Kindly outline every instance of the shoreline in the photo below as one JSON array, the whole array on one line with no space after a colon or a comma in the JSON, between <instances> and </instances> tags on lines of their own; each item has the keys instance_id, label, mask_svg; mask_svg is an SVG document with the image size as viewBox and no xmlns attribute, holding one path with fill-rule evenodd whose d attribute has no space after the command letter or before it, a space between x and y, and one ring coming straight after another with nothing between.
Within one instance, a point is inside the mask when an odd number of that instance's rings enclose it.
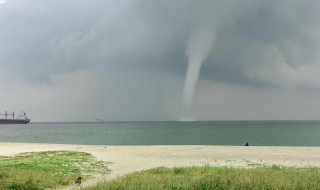
<instances>
[{"instance_id":1,"label":"shoreline","mask_svg":"<svg viewBox=\"0 0 320 190\"><path fill-rule=\"evenodd\" d=\"M97 181L113 179L133 172L159 167L175 167L202 166L206 165L213 166L242 167L247 167L261 165L274 165L294 167L320 167L320 147L303 147L247 146L223 146L201 145L186 145L132 146L87 145L44 144L34 143L16 143L0 142L0 156L13 156L20 153L29 152L52 151L61 150L86 152L91 154L101 161L111 162L110 168L112 172L101 178L91 181L90 184L96 183Z\"/></svg>"}]
</instances>

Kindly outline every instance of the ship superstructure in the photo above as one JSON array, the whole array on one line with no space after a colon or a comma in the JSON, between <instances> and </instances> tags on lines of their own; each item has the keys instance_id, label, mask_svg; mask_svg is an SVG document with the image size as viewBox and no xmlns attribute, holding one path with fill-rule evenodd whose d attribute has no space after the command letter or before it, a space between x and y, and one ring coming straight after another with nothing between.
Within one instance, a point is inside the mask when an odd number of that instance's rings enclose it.
<instances>
[{"instance_id":1,"label":"ship superstructure","mask_svg":"<svg viewBox=\"0 0 320 190\"><path fill-rule=\"evenodd\" d=\"M28 119L25 112L21 112L23 113L20 115L15 115L15 112L9 113L6 111L4 113L0 113L0 124L26 124L30 122L30 119Z\"/></svg>"}]
</instances>

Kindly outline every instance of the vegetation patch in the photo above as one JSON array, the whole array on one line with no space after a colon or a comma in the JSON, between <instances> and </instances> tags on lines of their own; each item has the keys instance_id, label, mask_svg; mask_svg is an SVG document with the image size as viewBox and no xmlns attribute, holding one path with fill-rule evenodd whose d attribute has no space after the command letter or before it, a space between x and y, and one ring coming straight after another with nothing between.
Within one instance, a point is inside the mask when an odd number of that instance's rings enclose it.
<instances>
[{"instance_id":1,"label":"vegetation patch","mask_svg":"<svg viewBox=\"0 0 320 190\"><path fill-rule=\"evenodd\" d=\"M305 168L283 167L275 166L269 167L261 166L253 168L243 168L215 167L205 166L203 167L197 167L175 168L170 169L162 167L141 172L136 172L112 181L101 183L93 187L83 188L86 190L106 190L110 189L125 190L148 189L184 190L256 190L276 190L280 189L285 190L305 190L303 189L314 190L319 189L320 185L320 168Z\"/></svg>"},{"instance_id":2,"label":"vegetation patch","mask_svg":"<svg viewBox=\"0 0 320 190\"><path fill-rule=\"evenodd\" d=\"M79 175L86 179L90 178L94 175L99 174L106 174L108 171L107 164L101 161L97 161L91 154L82 152L66 151L50 151L46 152L30 153L25 153L12 157L0 157L0 189L25 190L34 190L50 188L55 188L66 185L72 184Z\"/></svg>"}]
</instances>

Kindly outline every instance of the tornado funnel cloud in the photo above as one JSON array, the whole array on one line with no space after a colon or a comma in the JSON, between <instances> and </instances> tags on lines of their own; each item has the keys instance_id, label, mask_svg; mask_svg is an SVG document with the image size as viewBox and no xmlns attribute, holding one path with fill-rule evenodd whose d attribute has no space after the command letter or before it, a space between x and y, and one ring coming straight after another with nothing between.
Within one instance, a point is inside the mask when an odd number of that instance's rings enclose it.
<instances>
[{"instance_id":1,"label":"tornado funnel cloud","mask_svg":"<svg viewBox=\"0 0 320 190\"><path fill-rule=\"evenodd\" d=\"M181 120L195 120L193 113L193 104L196 87L202 65L208 56L210 51L212 47L216 36L213 27L202 27L194 32L189 39L186 46L186 55L188 59L188 66L186 76L183 93L183 115Z\"/></svg>"},{"instance_id":2,"label":"tornado funnel cloud","mask_svg":"<svg viewBox=\"0 0 320 190\"><path fill-rule=\"evenodd\" d=\"M192 112L193 102L195 91L196 86L197 82L200 72L201 67L201 63L197 63L190 64L189 62L188 67L185 82L184 86L183 99L183 104L184 114L182 120L194 120L193 114Z\"/></svg>"}]
</instances>

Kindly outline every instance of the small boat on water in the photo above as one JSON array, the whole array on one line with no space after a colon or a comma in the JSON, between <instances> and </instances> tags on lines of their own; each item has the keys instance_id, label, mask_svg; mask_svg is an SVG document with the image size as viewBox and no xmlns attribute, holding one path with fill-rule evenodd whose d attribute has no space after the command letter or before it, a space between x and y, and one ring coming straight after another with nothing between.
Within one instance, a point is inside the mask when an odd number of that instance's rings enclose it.
<instances>
[{"instance_id":1,"label":"small boat on water","mask_svg":"<svg viewBox=\"0 0 320 190\"><path fill-rule=\"evenodd\" d=\"M30 119L28 119L25 112L22 113L24 114L18 115L19 116L15 117L15 112L12 112L12 115L11 113L7 113L7 112L6 110L4 114L0 113L0 117L2 116L4 118L0 118L0 125L1 124L28 124L30 121Z\"/></svg>"}]
</instances>

